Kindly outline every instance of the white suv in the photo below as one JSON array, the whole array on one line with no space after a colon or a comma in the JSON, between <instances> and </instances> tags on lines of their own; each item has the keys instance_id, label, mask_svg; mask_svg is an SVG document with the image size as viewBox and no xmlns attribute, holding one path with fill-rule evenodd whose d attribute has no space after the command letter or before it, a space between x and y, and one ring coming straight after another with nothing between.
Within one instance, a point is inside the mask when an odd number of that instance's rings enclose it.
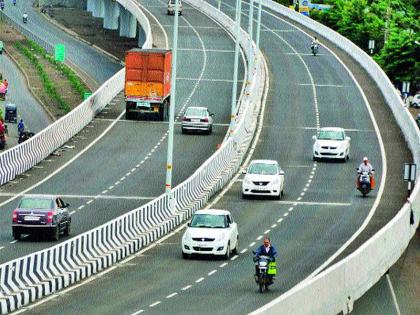
<instances>
[{"instance_id":1,"label":"white suv","mask_svg":"<svg viewBox=\"0 0 420 315\"><path fill-rule=\"evenodd\" d=\"M182 238L182 255L185 259L194 254L202 254L222 256L226 259L229 259L231 253L237 253L239 244L238 240L239 240L237 224L234 221L232 216L229 211L225 210L211 209L199 210L193 216L190 223L188 223L187 228Z\"/></svg>"},{"instance_id":2,"label":"white suv","mask_svg":"<svg viewBox=\"0 0 420 315\"><path fill-rule=\"evenodd\" d=\"M167 14L170 15L175 15L175 10L176 0L168 0L167 10ZM178 0L179 2L178 8L179 12L179 15L182 15L182 0Z\"/></svg>"},{"instance_id":3,"label":"white suv","mask_svg":"<svg viewBox=\"0 0 420 315\"><path fill-rule=\"evenodd\" d=\"M283 196L284 184L284 172L280 168L277 161L271 160L252 160L246 172L244 170L245 176L242 183L242 196L244 199L250 196L273 196L279 199Z\"/></svg>"}]
</instances>

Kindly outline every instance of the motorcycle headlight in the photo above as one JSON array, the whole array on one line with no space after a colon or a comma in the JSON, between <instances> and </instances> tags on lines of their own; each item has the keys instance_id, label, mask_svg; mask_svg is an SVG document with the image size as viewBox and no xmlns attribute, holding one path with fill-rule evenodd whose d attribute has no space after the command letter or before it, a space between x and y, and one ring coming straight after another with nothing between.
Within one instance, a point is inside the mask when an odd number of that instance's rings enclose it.
<instances>
[{"instance_id":1,"label":"motorcycle headlight","mask_svg":"<svg viewBox=\"0 0 420 315\"><path fill-rule=\"evenodd\" d=\"M264 267L267 266L267 262L265 261L260 261L259 263L259 267L260 266Z\"/></svg>"}]
</instances>

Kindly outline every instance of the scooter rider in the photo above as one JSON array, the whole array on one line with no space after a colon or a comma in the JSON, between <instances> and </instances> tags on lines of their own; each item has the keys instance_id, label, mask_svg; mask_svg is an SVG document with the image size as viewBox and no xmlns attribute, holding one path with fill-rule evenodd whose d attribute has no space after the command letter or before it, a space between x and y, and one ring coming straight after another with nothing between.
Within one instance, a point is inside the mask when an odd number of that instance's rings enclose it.
<instances>
[{"instance_id":1,"label":"scooter rider","mask_svg":"<svg viewBox=\"0 0 420 315\"><path fill-rule=\"evenodd\" d=\"M25 128L25 126L23 120L24 119L20 119L20 120L17 127L18 131L18 133L19 135L24 132Z\"/></svg>"},{"instance_id":2,"label":"scooter rider","mask_svg":"<svg viewBox=\"0 0 420 315\"><path fill-rule=\"evenodd\" d=\"M23 23L26 23L28 19L28 15L29 14L25 13L23 15Z\"/></svg>"},{"instance_id":3,"label":"scooter rider","mask_svg":"<svg viewBox=\"0 0 420 315\"><path fill-rule=\"evenodd\" d=\"M265 236L263 240L263 244L260 246L258 248L255 253L255 257L258 257L263 255L266 256L270 257L271 261L275 262L275 258L277 255L277 251L275 247L271 245L271 242L269 237L267 236ZM258 273L258 266L256 266L256 276ZM272 281L272 276L270 276L270 283L274 282Z\"/></svg>"},{"instance_id":4,"label":"scooter rider","mask_svg":"<svg viewBox=\"0 0 420 315\"><path fill-rule=\"evenodd\" d=\"M315 46L319 46L320 43L319 42L316 36L315 35L313 41L312 39L311 48L313 48Z\"/></svg>"},{"instance_id":5,"label":"scooter rider","mask_svg":"<svg viewBox=\"0 0 420 315\"><path fill-rule=\"evenodd\" d=\"M374 187L374 179L373 175L374 173L374 169L372 165L369 162L368 158L365 156L363 159L363 161L359 166L357 170L358 175L359 175L357 179L357 187L359 187L359 180L360 176L363 172L367 172L370 176L371 180L371 189L375 188Z\"/></svg>"}]
</instances>

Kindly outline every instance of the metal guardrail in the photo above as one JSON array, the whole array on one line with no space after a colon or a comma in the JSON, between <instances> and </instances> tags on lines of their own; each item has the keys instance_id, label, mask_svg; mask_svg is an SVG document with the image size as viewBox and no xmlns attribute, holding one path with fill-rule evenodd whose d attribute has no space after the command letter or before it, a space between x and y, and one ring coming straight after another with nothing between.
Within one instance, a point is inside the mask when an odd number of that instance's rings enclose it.
<instances>
[{"instance_id":1,"label":"metal guardrail","mask_svg":"<svg viewBox=\"0 0 420 315\"><path fill-rule=\"evenodd\" d=\"M347 257L329 268L310 280L299 284L270 303L252 313L253 314L336 314L342 312L346 314L352 310L354 301L358 299L378 281L383 275L399 258L406 248L419 223L420 213L420 185L416 184L409 200L392 220L357 250ZM413 154L415 162L419 165L420 161L420 133L411 115L400 99L389 79L380 67L363 51L349 40L323 25L313 20L286 8L270 0L262 0L265 7L286 17L320 34L346 52L364 68L376 83L384 96L387 104L391 109L398 123ZM414 216L414 223L410 225L410 215L413 210Z\"/></svg>"},{"instance_id":2,"label":"metal guardrail","mask_svg":"<svg viewBox=\"0 0 420 315\"><path fill-rule=\"evenodd\" d=\"M250 144L256 129L257 119L263 97L266 75L264 57L260 51L255 51L252 55L256 57L252 71L252 79L247 88L247 93L241 99L234 129L231 135L211 157L185 181L173 189L176 204L171 209L168 196L164 194L143 206L98 227L50 248L28 255L0 265L0 313L5 314L72 284L100 271L138 250L172 230L207 202L217 191L221 189L238 170ZM234 23L228 16L216 12L213 7L201 0L184 0L225 26L234 35ZM87 100L86 104L78 107L79 111L71 117L75 121L81 119L90 120L95 110L90 111L85 108L90 104L100 103L94 108L99 108L103 102L98 93ZM246 54L249 45L249 38L243 30L239 39ZM123 70L110 80L123 84ZM117 92L109 85L107 97ZM38 136L50 146L48 136ZM74 133L61 129L54 131L59 132ZM87 117L78 117L80 113Z\"/></svg>"}]
</instances>

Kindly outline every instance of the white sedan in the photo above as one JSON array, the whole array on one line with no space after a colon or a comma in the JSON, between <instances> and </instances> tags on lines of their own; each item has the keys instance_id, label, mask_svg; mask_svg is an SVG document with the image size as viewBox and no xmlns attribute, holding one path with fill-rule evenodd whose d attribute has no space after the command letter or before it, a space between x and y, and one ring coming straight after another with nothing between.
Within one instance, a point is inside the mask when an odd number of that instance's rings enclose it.
<instances>
[{"instance_id":1,"label":"white sedan","mask_svg":"<svg viewBox=\"0 0 420 315\"><path fill-rule=\"evenodd\" d=\"M347 137L343 128L331 127L327 127L325 128L321 128L319 134L315 136L313 136L313 140L315 140L313 147L313 160L316 161L323 158L330 159L336 159L341 160L345 162L349 159L350 147L350 137Z\"/></svg>"},{"instance_id":2,"label":"white sedan","mask_svg":"<svg viewBox=\"0 0 420 315\"><path fill-rule=\"evenodd\" d=\"M226 259L229 259L231 253L237 253L239 246L239 240L237 224L234 221L232 216L229 211L225 210L211 209L199 210L193 216L190 223L188 223L187 228L182 238L182 254L183 258L187 258L193 254L202 254L222 256Z\"/></svg>"},{"instance_id":3,"label":"white sedan","mask_svg":"<svg viewBox=\"0 0 420 315\"><path fill-rule=\"evenodd\" d=\"M253 160L248 167L247 171L243 172L246 174L242 183L242 196L244 199L250 196L273 196L279 199L283 196L284 184L284 172L280 168L277 161L271 160Z\"/></svg>"}]
</instances>

